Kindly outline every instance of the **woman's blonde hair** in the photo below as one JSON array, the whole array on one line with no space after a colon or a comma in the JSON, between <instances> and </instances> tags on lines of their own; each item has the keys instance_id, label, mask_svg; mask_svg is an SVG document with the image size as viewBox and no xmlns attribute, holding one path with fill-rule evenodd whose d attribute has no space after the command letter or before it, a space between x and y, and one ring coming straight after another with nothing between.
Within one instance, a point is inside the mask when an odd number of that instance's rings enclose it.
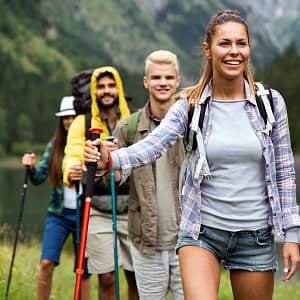
<instances>
[{"instance_id":1,"label":"woman's blonde hair","mask_svg":"<svg viewBox=\"0 0 300 300\"><path fill-rule=\"evenodd\" d=\"M228 22L234 22L242 24L245 28L247 33L249 46L250 44L248 26L244 19L240 16L239 16L237 11L229 10L222 10L211 17L207 27L204 43L207 43L208 47L211 48L212 39L216 31L216 26L224 24ZM180 93L184 93L188 96L189 104L194 105L199 99L205 87L208 83L212 77L212 61L205 56L204 54L203 59L203 71L199 80L197 84L193 86L185 88ZM244 78L248 81L250 88L251 93L255 94L255 87L253 78L249 64L244 71Z\"/></svg>"}]
</instances>

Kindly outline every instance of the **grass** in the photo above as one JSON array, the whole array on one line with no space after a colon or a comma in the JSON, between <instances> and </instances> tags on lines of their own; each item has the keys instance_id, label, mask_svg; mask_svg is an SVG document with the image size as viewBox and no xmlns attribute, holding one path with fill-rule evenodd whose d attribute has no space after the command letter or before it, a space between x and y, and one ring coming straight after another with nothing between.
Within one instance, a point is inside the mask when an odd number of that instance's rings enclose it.
<instances>
[{"instance_id":1,"label":"grass","mask_svg":"<svg viewBox=\"0 0 300 300\"><path fill-rule=\"evenodd\" d=\"M40 252L40 243L30 243L30 245L18 244L14 264L9 291L9 300L31 300L36 299L36 281L38 269ZM61 257L61 264L55 269L51 294L51 299L64 300L68 300L73 299L75 283L75 275L73 271L73 256L67 245L63 251ZM12 245L5 244L0 245L0 299L4 299L6 289L9 270L12 254ZM120 270L120 298L126 300L127 298L127 286L122 268ZM98 299L97 294L98 284L96 276L92 276L91 291L91 299Z\"/></svg>"},{"instance_id":2,"label":"grass","mask_svg":"<svg viewBox=\"0 0 300 300\"><path fill-rule=\"evenodd\" d=\"M40 250L40 242L32 241L27 244L22 243L18 243L14 264L9 292L9 300L29 300L36 299L36 281L39 262ZM56 269L54 275L51 299L66 300L73 299L73 295L75 283L75 276L73 272L73 258L70 243L67 242L61 257L61 264ZM1 240L0 249L0 299L4 299L7 283L9 269L12 253L12 243L6 240ZM300 284L299 280L292 279L289 283L284 283L276 280L274 295L273 300L296 300L300 299ZM229 273L225 270L222 274L219 296L219 300L233 300L230 284ZM123 271L120 269L120 296L121 300L127 300L127 285L125 280ZM96 276L92 276L91 299L97 299L97 291L98 285ZM172 299L169 295L168 300Z\"/></svg>"},{"instance_id":3,"label":"grass","mask_svg":"<svg viewBox=\"0 0 300 300\"><path fill-rule=\"evenodd\" d=\"M299 300L300 298L300 282L295 279L293 279L289 281L291 282L286 282L276 281L273 296L273 300ZM231 289L230 284L229 272L225 270L222 274L221 282L219 292L219 299L222 300L232 300L233 298Z\"/></svg>"}]
</instances>

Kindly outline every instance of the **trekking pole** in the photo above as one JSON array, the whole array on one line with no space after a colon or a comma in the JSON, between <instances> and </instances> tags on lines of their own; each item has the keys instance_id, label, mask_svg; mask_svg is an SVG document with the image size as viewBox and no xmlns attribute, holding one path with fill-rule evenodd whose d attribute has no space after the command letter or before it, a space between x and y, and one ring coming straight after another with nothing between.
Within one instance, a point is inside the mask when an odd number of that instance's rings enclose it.
<instances>
[{"instance_id":1,"label":"trekking pole","mask_svg":"<svg viewBox=\"0 0 300 300\"><path fill-rule=\"evenodd\" d=\"M76 239L75 243L76 249L76 255L78 259L79 248L80 240L80 193L80 182L81 181L77 180L73 183L75 184L76 198ZM75 164L74 166L81 166L81 164L77 163L79 164Z\"/></svg>"},{"instance_id":2,"label":"trekking pole","mask_svg":"<svg viewBox=\"0 0 300 300\"><path fill-rule=\"evenodd\" d=\"M9 290L11 279L12 272L16 250L18 240L19 236L19 232L22 220L24 210L25 198L28 185L29 171L29 166L26 166L25 171L23 187L21 191L21 204L20 208L19 215L16 228L16 234L14 242L12 256L11 261L8 278L5 296L5 300L9 299L8 298Z\"/></svg>"},{"instance_id":3,"label":"trekking pole","mask_svg":"<svg viewBox=\"0 0 300 300\"><path fill-rule=\"evenodd\" d=\"M116 206L115 187L115 181L114 170L111 170L110 173L111 192L112 210L112 220L113 220L112 224L114 239L114 259L115 275L116 281L115 279L116 291L116 300L120 300L119 289L119 279L118 260L118 256L117 229L116 210Z\"/></svg>"},{"instance_id":4,"label":"trekking pole","mask_svg":"<svg viewBox=\"0 0 300 300\"><path fill-rule=\"evenodd\" d=\"M94 185L94 177L96 172L97 166L97 162L91 162L87 164L87 181L85 193L85 198L83 214L81 229L80 244L76 272L76 280L74 292L74 300L80 300L80 292L81 282L83 271L85 253L87 236L88 227L91 201L93 193ZM91 132L91 140L96 140L94 139L100 138L100 134L104 131L100 128L93 127L88 130Z\"/></svg>"},{"instance_id":5,"label":"trekking pole","mask_svg":"<svg viewBox=\"0 0 300 300\"><path fill-rule=\"evenodd\" d=\"M80 204L79 200L80 197L79 193L80 185L80 181L76 181L75 183L76 199L76 239L75 243L76 245L76 249L77 257L78 257L80 241Z\"/></svg>"},{"instance_id":6,"label":"trekking pole","mask_svg":"<svg viewBox=\"0 0 300 300\"><path fill-rule=\"evenodd\" d=\"M112 213L112 227L113 231L114 251L114 263L115 275L116 281L115 279L116 296L116 300L120 300L119 288L119 284L118 255L117 231L116 207L115 183L115 179L114 170L110 170L110 175L111 193ZM115 137L111 136L105 140L112 141L116 138Z\"/></svg>"}]
</instances>

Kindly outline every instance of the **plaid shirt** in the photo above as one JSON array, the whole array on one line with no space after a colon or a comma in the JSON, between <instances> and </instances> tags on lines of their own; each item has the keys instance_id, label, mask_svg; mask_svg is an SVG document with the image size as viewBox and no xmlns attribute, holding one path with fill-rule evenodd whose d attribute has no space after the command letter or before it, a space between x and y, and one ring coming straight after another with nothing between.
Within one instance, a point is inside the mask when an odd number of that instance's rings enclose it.
<instances>
[{"instance_id":1,"label":"plaid shirt","mask_svg":"<svg viewBox=\"0 0 300 300\"><path fill-rule=\"evenodd\" d=\"M38 164L36 168L30 174L30 179L32 184L34 185L38 185L44 182L47 178L49 173L48 174L49 168L49 162L53 146L53 141L51 140L47 145L41 159ZM61 177L61 182L59 187L57 188L53 188L50 195L50 201L48 207L48 212L55 213L53 214L61 215L64 207L63 194L63 182Z\"/></svg>"},{"instance_id":2,"label":"plaid shirt","mask_svg":"<svg viewBox=\"0 0 300 300\"><path fill-rule=\"evenodd\" d=\"M300 227L299 209L296 202L296 192L295 175L293 154L291 148L286 107L282 96L276 91L272 89L275 122L273 126L272 135L270 136L264 133L265 124L261 116L256 103L255 96L250 96L248 83L245 80L246 99L245 110L252 126L262 146L265 163L265 176L268 199L271 209L271 213L269 219L269 224L273 225L274 229L278 236L283 238L285 236L284 232L289 229L295 227ZM170 144L174 144L179 136L184 136L187 127L188 119L188 102L186 98L181 98L171 107L159 126L152 133L139 143L134 144L128 148L120 149L112 153L113 162L114 168L121 168L122 176L122 181L124 181L130 173L132 168L146 164L158 158L162 152L166 152ZM186 235L198 240L201 223L201 183L204 178L202 169L199 176L195 176L199 160L203 160L198 151L193 151L187 168L185 183L181 200L182 216L180 228ZM200 105L208 96L210 98L204 120L202 133L205 149L209 138L212 126L211 121L211 105L212 89L211 84L208 84L201 97L199 103Z\"/></svg>"}]
</instances>

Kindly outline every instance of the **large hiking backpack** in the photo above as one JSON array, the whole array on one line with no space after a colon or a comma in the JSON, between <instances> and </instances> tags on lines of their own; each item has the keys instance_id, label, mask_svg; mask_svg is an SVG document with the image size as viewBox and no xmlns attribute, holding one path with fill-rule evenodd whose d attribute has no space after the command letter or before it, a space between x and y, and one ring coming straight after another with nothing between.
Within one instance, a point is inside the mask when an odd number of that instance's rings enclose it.
<instances>
[{"instance_id":1,"label":"large hiking backpack","mask_svg":"<svg viewBox=\"0 0 300 300\"><path fill-rule=\"evenodd\" d=\"M85 114L90 111L91 105L90 84L91 77L93 73L94 70L90 69L92 70L85 70L78 73L71 79L72 93L74 97L74 108L77 114Z\"/></svg>"},{"instance_id":2,"label":"large hiking backpack","mask_svg":"<svg viewBox=\"0 0 300 300\"><path fill-rule=\"evenodd\" d=\"M77 114L85 114L85 133L86 139L90 139L91 135L89 129L91 126L91 104L90 83L92 74L93 74L94 69L85 70L78 73L71 79L72 93L74 97L74 108Z\"/></svg>"}]
</instances>

